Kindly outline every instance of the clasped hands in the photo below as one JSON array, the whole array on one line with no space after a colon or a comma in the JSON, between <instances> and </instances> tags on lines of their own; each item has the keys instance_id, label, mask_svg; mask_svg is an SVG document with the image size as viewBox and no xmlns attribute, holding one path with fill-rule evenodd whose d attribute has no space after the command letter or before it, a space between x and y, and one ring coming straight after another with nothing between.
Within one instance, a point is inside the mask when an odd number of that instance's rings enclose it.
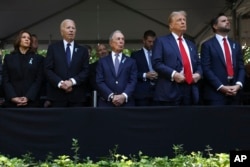
<instances>
[{"instance_id":1,"label":"clasped hands","mask_svg":"<svg viewBox=\"0 0 250 167\"><path fill-rule=\"evenodd\" d=\"M125 102L126 98L123 94L118 94L120 95L114 95L112 101L112 102L116 107L120 106Z\"/></svg>"},{"instance_id":2,"label":"clasped hands","mask_svg":"<svg viewBox=\"0 0 250 167\"><path fill-rule=\"evenodd\" d=\"M158 78L158 73L154 71L150 71L146 73L146 78L151 79L149 80L154 80Z\"/></svg>"},{"instance_id":3,"label":"clasped hands","mask_svg":"<svg viewBox=\"0 0 250 167\"><path fill-rule=\"evenodd\" d=\"M221 92L227 96L235 96L240 88L240 85L239 85L235 84L237 85L227 86L222 86L220 89Z\"/></svg>"},{"instance_id":4,"label":"clasped hands","mask_svg":"<svg viewBox=\"0 0 250 167\"><path fill-rule=\"evenodd\" d=\"M73 90L72 85L73 87L73 84L71 80L67 80L59 82L61 83L60 88L62 89L67 93L72 91Z\"/></svg>"},{"instance_id":5,"label":"clasped hands","mask_svg":"<svg viewBox=\"0 0 250 167\"><path fill-rule=\"evenodd\" d=\"M173 77L174 81L178 83L184 83L186 81L185 77L183 73L175 72L174 76ZM201 77L199 73L195 73L192 75L193 81L193 83L197 83L200 79Z\"/></svg>"},{"instance_id":6,"label":"clasped hands","mask_svg":"<svg viewBox=\"0 0 250 167\"><path fill-rule=\"evenodd\" d=\"M23 96L24 97L17 97L11 98L11 101L17 105L18 106L26 106L28 103L28 98Z\"/></svg>"}]
</instances>

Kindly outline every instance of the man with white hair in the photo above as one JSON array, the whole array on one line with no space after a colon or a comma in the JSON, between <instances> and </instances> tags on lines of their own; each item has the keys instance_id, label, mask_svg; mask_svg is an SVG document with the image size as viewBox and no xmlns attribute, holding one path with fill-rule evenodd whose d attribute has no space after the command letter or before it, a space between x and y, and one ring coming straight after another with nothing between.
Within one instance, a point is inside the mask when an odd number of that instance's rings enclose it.
<instances>
[{"instance_id":1,"label":"man with white hair","mask_svg":"<svg viewBox=\"0 0 250 167\"><path fill-rule=\"evenodd\" d=\"M45 59L45 72L47 79L48 83L47 92L47 97L51 102L51 107L78 107L85 106L86 98L86 84L88 76L89 55L87 48L79 45L74 41L76 33L76 26L74 21L70 19L66 19L62 21L60 26L61 36L64 39L56 43L52 44L48 47L47 55Z\"/></svg>"}]
</instances>

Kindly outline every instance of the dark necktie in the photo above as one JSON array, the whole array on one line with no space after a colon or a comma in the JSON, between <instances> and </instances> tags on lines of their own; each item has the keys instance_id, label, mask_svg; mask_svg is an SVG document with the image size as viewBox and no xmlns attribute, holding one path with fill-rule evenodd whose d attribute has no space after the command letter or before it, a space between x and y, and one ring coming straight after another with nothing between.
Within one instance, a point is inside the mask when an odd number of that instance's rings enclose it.
<instances>
[{"instance_id":1,"label":"dark necktie","mask_svg":"<svg viewBox=\"0 0 250 167\"><path fill-rule=\"evenodd\" d=\"M72 44L68 43L66 49L66 54L67 62L68 66L70 66L71 58L70 45Z\"/></svg>"},{"instance_id":2,"label":"dark necktie","mask_svg":"<svg viewBox=\"0 0 250 167\"><path fill-rule=\"evenodd\" d=\"M119 63L120 65L119 61L118 56L119 58L119 54L115 54L115 61L114 65L116 74L117 75L119 68Z\"/></svg>"},{"instance_id":3,"label":"dark necktie","mask_svg":"<svg viewBox=\"0 0 250 167\"><path fill-rule=\"evenodd\" d=\"M234 73L232 63L231 56L228 44L226 38L223 38L223 42L225 54L226 63L227 71L229 77L233 77Z\"/></svg>"},{"instance_id":4,"label":"dark necktie","mask_svg":"<svg viewBox=\"0 0 250 167\"><path fill-rule=\"evenodd\" d=\"M151 60L151 51L148 51L147 55L148 57L148 63L149 71L153 71Z\"/></svg>"},{"instance_id":5,"label":"dark necktie","mask_svg":"<svg viewBox=\"0 0 250 167\"><path fill-rule=\"evenodd\" d=\"M179 42L179 47L182 58L182 61L184 69L184 73L186 80L187 83L190 84L191 84L193 80L192 78L192 74L190 62L188 56L182 43L182 38L180 37L178 38Z\"/></svg>"}]
</instances>

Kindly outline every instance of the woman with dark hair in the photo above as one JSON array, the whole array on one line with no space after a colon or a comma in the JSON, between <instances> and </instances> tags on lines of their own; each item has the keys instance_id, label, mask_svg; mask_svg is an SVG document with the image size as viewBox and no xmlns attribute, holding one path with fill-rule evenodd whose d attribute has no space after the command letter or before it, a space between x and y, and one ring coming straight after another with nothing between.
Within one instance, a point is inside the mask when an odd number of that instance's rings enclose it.
<instances>
[{"instance_id":1,"label":"woman with dark hair","mask_svg":"<svg viewBox=\"0 0 250 167\"><path fill-rule=\"evenodd\" d=\"M39 94L43 77L43 56L37 55L32 47L32 41L31 34L27 31L21 31L17 36L14 42L14 50L9 54L5 56L3 66L3 87L5 95L5 102L6 100L5 107L38 107L39 103Z\"/></svg>"}]
</instances>

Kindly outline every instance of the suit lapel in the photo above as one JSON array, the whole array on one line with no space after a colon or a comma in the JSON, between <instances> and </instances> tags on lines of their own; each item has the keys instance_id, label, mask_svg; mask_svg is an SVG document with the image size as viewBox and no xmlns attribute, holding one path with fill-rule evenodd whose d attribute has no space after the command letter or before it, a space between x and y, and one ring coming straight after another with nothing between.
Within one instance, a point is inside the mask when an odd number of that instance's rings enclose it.
<instances>
[{"instance_id":1,"label":"suit lapel","mask_svg":"<svg viewBox=\"0 0 250 167\"><path fill-rule=\"evenodd\" d=\"M79 53L79 48L77 44L75 43L74 42L73 52L72 53L72 57L71 61L70 66L76 61L77 61L78 51Z\"/></svg>"},{"instance_id":2,"label":"suit lapel","mask_svg":"<svg viewBox=\"0 0 250 167\"><path fill-rule=\"evenodd\" d=\"M140 51L140 55L139 53L140 57L141 62L142 60L141 64L143 64L143 67L145 63L147 65L147 69L149 72L149 68L148 65L149 67L146 57L147 56L149 55L145 55L144 51L142 48ZM146 66L145 65L145 67L146 67Z\"/></svg>"},{"instance_id":3,"label":"suit lapel","mask_svg":"<svg viewBox=\"0 0 250 167\"><path fill-rule=\"evenodd\" d=\"M225 67L226 67L226 64L223 51L217 39L215 38L217 37L213 37L213 45L215 49L219 56L220 61L221 60Z\"/></svg>"},{"instance_id":4,"label":"suit lapel","mask_svg":"<svg viewBox=\"0 0 250 167\"><path fill-rule=\"evenodd\" d=\"M122 56L122 57L120 62L118 71L117 76L119 76L125 65L127 59L127 55L126 57L123 53Z\"/></svg>"},{"instance_id":5,"label":"suit lapel","mask_svg":"<svg viewBox=\"0 0 250 167\"><path fill-rule=\"evenodd\" d=\"M61 55L63 60L65 64L65 67L68 67L67 61L66 54L63 41L61 41L58 46L58 51L61 53L57 55Z\"/></svg>"},{"instance_id":6,"label":"suit lapel","mask_svg":"<svg viewBox=\"0 0 250 167\"><path fill-rule=\"evenodd\" d=\"M179 48L173 35L171 33L168 37L168 40L171 42L169 42L172 47L173 47L175 52L176 52L176 54L179 60L182 62L182 59Z\"/></svg>"},{"instance_id":7,"label":"suit lapel","mask_svg":"<svg viewBox=\"0 0 250 167\"><path fill-rule=\"evenodd\" d=\"M116 76L115 68L114 65L112 57L112 54L110 54L107 59L107 63L110 69L112 74L115 76Z\"/></svg>"},{"instance_id":8,"label":"suit lapel","mask_svg":"<svg viewBox=\"0 0 250 167\"><path fill-rule=\"evenodd\" d=\"M236 61L236 45L232 40L228 39L231 49L231 55L232 53L231 57L232 55L232 60L233 68Z\"/></svg>"},{"instance_id":9,"label":"suit lapel","mask_svg":"<svg viewBox=\"0 0 250 167\"><path fill-rule=\"evenodd\" d=\"M194 56L198 53L194 53L194 51L195 51L190 42L190 41L185 39L186 42L188 47L188 51L190 56L190 61L192 62L190 62L194 70L194 66L192 65L194 65L193 60L196 58Z\"/></svg>"}]
</instances>

